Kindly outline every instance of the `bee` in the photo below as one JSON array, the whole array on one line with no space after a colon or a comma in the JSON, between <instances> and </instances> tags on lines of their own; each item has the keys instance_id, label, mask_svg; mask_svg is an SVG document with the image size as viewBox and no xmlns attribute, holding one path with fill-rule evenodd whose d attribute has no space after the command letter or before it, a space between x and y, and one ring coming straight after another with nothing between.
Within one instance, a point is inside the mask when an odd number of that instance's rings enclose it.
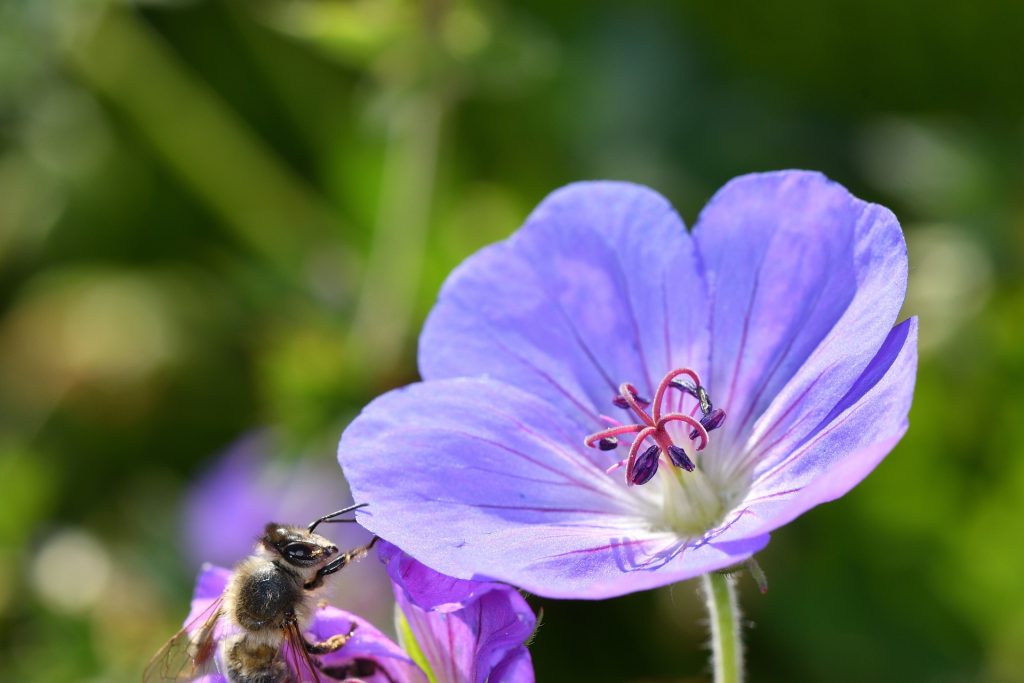
<instances>
[{"instance_id":1,"label":"bee","mask_svg":"<svg viewBox=\"0 0 1024 683\"><path fill-rule=\"evenodd\" d=\"M189 680L217 668L232 683L282 683L294 681L321 681L321 674L318 656L337 651L353 636L356 627L354 622L348 633L336 635L321 642L309 642L303 633L317 605L316 592L324 583L325 578L367 554L377 540L376 536L366 545L339 554L338 546L314 531L322 523L352 523L355 519L339 519L343 515L366 505L357 504L321 517L305 528L268 522L252 554L236 566L224 592L162 647L153 658L143 674L143 683ZM323 676L333 678L333 671L324 671Z\"/></svg>"}]
</instances>

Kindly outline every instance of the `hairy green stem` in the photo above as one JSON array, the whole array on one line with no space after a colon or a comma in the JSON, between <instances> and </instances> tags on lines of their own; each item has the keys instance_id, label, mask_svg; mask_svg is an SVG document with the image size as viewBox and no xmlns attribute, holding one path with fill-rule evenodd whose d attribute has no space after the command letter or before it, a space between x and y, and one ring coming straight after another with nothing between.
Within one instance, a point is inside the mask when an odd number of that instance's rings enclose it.
<instances>
[{"instance_id":1,"label":"hairy green stem","mask_svg":"<svg viewBox=\"0 0 1024 683\"><path fill-rule=\"evenodd\" d=\"M714 572L702 576L703 586L711 626L712 662L715 683L743 683L743 653L741 637L741 616L736 597L735 580L733 576Z\"/></svg>"}]
</instances>

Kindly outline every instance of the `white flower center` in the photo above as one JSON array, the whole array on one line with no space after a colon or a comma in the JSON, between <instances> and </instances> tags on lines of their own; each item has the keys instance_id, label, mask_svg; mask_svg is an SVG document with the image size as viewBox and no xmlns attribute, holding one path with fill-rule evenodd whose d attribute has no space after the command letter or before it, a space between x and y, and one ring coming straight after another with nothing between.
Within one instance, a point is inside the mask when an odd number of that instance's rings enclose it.
<instances>
[{"instance_id":1,"label":"white flower center","mask_svg":"<svg viewBox=\"0 0 1024 683\"><path fill-rule=\"evenodd\" d=\"M681 536L690 536L699 535L719 525L727 509L725 504L711 479L698 467L692 472L687 472L674 468L662 468L659 477L661 504L657 518L651 520L655 526L665 528Z\"/></svg>"}]
</instances>

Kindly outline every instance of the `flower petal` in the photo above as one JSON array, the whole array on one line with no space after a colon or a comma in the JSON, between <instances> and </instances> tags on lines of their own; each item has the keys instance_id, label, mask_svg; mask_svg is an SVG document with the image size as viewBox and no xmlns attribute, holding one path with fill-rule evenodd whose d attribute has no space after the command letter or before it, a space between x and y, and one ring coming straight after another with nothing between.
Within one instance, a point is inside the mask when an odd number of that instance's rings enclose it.
<instances>
[{"instance_id":1,"label":"flower petal","mask_svg":"<svg viewBox=\"0 0 1024 683\"><path fill-rule=\"evenodd\" d=\"M378 398L348 427L341 440L339 457L356 499L370 505L356 513L362 525L437 570L461 579L485 578L500 580L549 597L602 598L659 586L739 562L767 543L767 537L726 545L713 538L692 542L671 533L651 530L643 506L657 504L642 487L625 488L620 479L603 473L613 455L581 446L582 425L545 401L494 380L464 378L416 384Z\"/></svg>"},{"instance_id":2,"label":"flower petal","mask_svg":"<svg viewBox=\"0 0 1024 683\"><path fill-rule=\"evenodd\" d=\"M907 418L912 398L917 360L917 320L913 317L894 328L882 347L854 385L816 429L799 444L791 444L781 451L784 456L759 469L747 500L740 506L743 517L723 538L732 538L762 534L784 525L810 508L843 495L870 473L895 445L907 429Z\"/></svg>"},{"instance_id":3,"label":"flower petal","mask_svg":"<svg viewBox=\"0 0 1024 683\"><path fill-rule=\"evenodd\" d=\"M186 628L190 633L199 628L212 613L211 607L215 600L219 599L226 588L232 574L231 570L208 563L205 563L202 567L196 582L189 613L184 622Z\"/></svg>"},{"instance_id":4,"label":"flower petal","mask_svg":"<svg viewBox=\"0 0 1024 683\"><path fill-rule=\"evenodd\" d=\"M514 650L500 663L493 669L491 680L513 683L529 683L535 680L534 670L531 656L526 646L521 646Z\"/></svg>"},{"instance_id":5,"label":"flower petal","mask_svg":"<svg viewBox=\"0 0 1024 683\"><path fill-rule=\"evenodd\" d=\"M395 591L403 590L413 604L422 609L444 612L450 612L463 609L497 584L459 579L433 571L390 543L383 541L378 544L379 549L378 554L392 580Z\"/></svg>"},{"instance_id":6,"label":"flower petal","mask_svg":"<svg viewBox=\"0 0 1024 683\"><path fill-rule=\"evenodd\" d=\"M193 610L197 605L202 606L219 597L226 588L232 574L232 570L207 563L205 563L201 568L193 595Z\"/></svg>"},{"instance_id":7,"label":"flower petal","mask_svg":"<svg viewBox=\"0 0 1024 683\"><path fill-rule=\"evenodd\" d=\"M324 641L335 635L347 634L354 623L356 627L351 639L338 651L319 657L322 669L334 679L356 678L367 683L427 683L427 677L412 661L401 648L371 624L358 616L330 606L323 606L316 611L309 633L319 641Z\"/></svg>"},{"instance_id":8,"label":"flower petal","mask_svg":"<svg viewBox=\"0 0 1024 683\"><path fill-rule=\"evenodd\" d=\"M499 379L559 405L573 405L592 420L607 410L620 382L631 382L648 395L667 370L678 364L707 365L707 298L692 242L680 218L665 199L648 188L621 182L591 182L568 185L547 197L515 235L472 256L450 275L422 332L419 357L421 375L427 380L461 376L486 376Z\"/></svg>"},{"instance_id":9,"label":"flower petal","mask_svg":"<svg viewBox=\"0 0 1024 683\"><path fill-rule=\"evenodd\" d=\"M825 413L847 391L887 337L904 299L907 272L906 249L898 222L888 210L853 197L843 187L816 173L791 171L743 176L732 181L717 193L702 212L694 232L713 298L711 368L706 380L715 403L730 413L724 429L718 434L719 452L746 439L755 420L771 406L777 416L805 391L815 396L805 407L824 406ZM803 415L788 414L779 427L783 429ZM792 381L803 367L802 381Z\"/></svg>"},{"instance_id":10,"label":"flower petal","mask_svg":"<svg viewBox=\"0 0 1024 683\"><path fill-rule=\"evenodd\" d=\"M521 595L506 585L502 589L489 591L462 610L451 612L427 611L414 606L400 591L396 593L396 598L418 643L439 683L485 683L489 680L498 680L509 683L534 683L532 666L521 666L530 663L529 655L524 644L531 634L534 626L533 616ZM515 672L515 679L496 673L505 668Z\"/></svg>"},{"instance_id":11,"label":"flower petal","mask_svg":"<svg viewBox=\"0 0 1024 683\"><path fill-rule=\"evenodd\" d=\"M462 581L435 572L389 544L385 544L380 552L393 576L397 576L394 586L395 596L418 646L423 653L439 683L484 683L489 680L511 683L533 683L534 677L531 660L524 644L532 633L536 622L532 610L518 591L507 585L490 582ZM423 606L415 598L426 595L421 592L417 595L410 592L429 586L432 581L448 588L448 596L462 601L458 609L450 599L433 608ZM437 597L437 593L430 590L426 597Z\"/></svg>"}]
</instances>

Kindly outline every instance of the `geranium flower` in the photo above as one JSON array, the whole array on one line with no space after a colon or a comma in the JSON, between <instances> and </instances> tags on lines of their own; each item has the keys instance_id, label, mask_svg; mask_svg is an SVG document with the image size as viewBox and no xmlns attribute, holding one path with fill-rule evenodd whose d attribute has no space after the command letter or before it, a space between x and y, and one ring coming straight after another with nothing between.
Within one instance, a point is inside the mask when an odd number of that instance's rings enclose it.
<instances>
[{"instance_id":1,"label":"geranium flower","mask_svg":"<svg viewBox=\"0 0 1024 683\"><path fill-rule=\"evenodd\" d=\"M665 198L642 186L612 182L576 183L550 194L515 235L468 258L448 279L421 335L419 357L423 382L387 394L371 403L344 433L338 455L357 501L370 504L358 514L363 525L435 569L461 578L490 577L550 597L603 598L672 583L742 562L767 544L769 533L816 505L843 495L871 471L905 433L916 369L916 319L894 325L904 298L907 272L905 243L896 218L882 206L863 202L820 174L790 171L744 176L729 182L704 209L691 235Z\"/></svg>"},{"instance_id":2,"label":"geranium flower","mask_svg":"<svg viewBox=\"0 0 1024 683\"><path fill-rule=\"evenodd\" d=\"M457 580L437 573L385 543L379 553L388 570L399 609L399 630L404 649L363 618L326 604L318 607L304 633L307 640L321 642L333 636L351 634L350 638L338 651L317 657L320 679L380 683L484 683L495 680L504 683L534 683L533 664L525 644L535 628L535 618L526 601L514 588L500 584ZM198 579L190 613L185 622L194 633L201 628L211 607L227 587L232 572L226 569L206 564ZM226 620L220 619L212 632L217 643L235 631ZM229 683L226 677L218 673L209 673L194 680L203 683ZM284 661L294 663L302 660L285 651ZM218 658L212 667L224 669ZM304 672L298 672L302 681L308 679Z\"/></svg>"},{"instance_id":3,"label":"geranium flower","mask_svg":"<svg viewBox=\"0 0 1024 683\"><path fill-rule=\"evenodd\" d=\"M429 671L433 683L533 683L534 675L531 657L526 645L536 626L535 616L526 601L515 588L501 583L459 580L436 572L386 542L381 544L380 557L387 567L401 614L400 627L401 642L425 671Z\"/></svg>"}]
</instances>

